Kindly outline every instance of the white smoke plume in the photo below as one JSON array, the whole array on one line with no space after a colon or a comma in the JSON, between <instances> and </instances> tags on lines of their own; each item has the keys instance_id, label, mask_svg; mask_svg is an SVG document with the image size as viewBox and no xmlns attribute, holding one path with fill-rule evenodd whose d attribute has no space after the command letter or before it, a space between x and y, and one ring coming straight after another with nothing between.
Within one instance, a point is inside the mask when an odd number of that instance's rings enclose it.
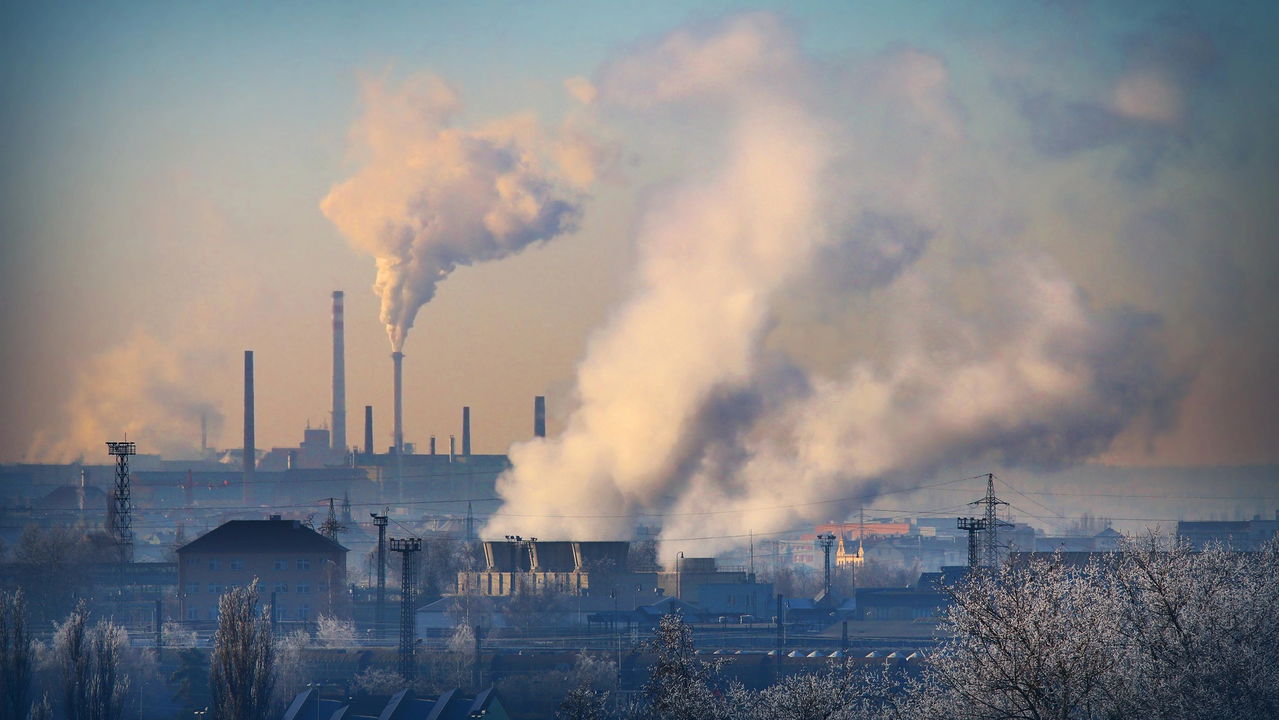
<instances>
[{"instance_id":1,"label":"white smoke plume","mask_svg":"<svg viewBox=\"0 0 1279 720\"><path fill-rule=\"evenodd\" d=\"M679 31L602 69L596 102L629 114L665 115L712 125L717 159L653 194L637 233L634 291L592 340L577 372L575 409L559 436L515 445L510 451L513 467L497 484L505 503L485 529L490 537L515 532L547 538L605 539L629 536L637 522L661 522L665 540L705 539L698 549L709 551L737 543L746 530L780 531L847 512L885 487L914 480L960 460L1056 465L1094 456L1137 416L1157 405L1164 375L1144 317L1092 311L1079 290L1050 263L1008 251L979 277L1007 278L978 292L959 279L955 253L924 262L934 238L960 243L951 225L1013 233L1013 224L953 188L939 189L940 166L965 138L964 115L949 93L946 64L922 51L898 47L861 63L852 72L834 70L806 56L792 31L774 15L738 15L713 25ZM785 298L803 288L838 286L819 302L877 290L891 305L886 321L892 342L875 357L845 362L842 374L826 377L768 345Z\"/></svg>"},{"instance_id":2,"label":"white smoke plume","mask_svg":"<svg viewBox=\"0 0 1279 720\"><path fill-rule=\"evenodd\" d=\"M60 425L56 430L39 434L28 452L29 458L43 462L68 462L82 459L102 463L108 462L104 441L126 439L137 442L141 453L159 453L169 458L196 457L200 448L201 416L206 420L210 446L218 441L225 420L209 388L222 369L209 348L178 341L166 341L145 330L137 329L117 346L87 360L75 382Z\"/></svg>"},{"instance_id":3,"label":"white smoke plume","mask_svg":"<svg viewBox=\"0 0 1279 720\"><path fill-rule=\"evenodd\" d=\"M352 140L364 164L354 176L331 189L320 208L356 248L375 256L377 269L374 291L381 299L380 319L386 325L393 351L400 351L419 309L433 298L437 284L458 266L504 257L573 229L579 212L579 198L542 164L543 157L557 150L531 117L515 116L474 129L457 128L451 123L461 108L457 94L438 77L418 74L394 89L383 80L367 82L364 91L365 113L352 130Z\"/></svg>"}]
</instances>

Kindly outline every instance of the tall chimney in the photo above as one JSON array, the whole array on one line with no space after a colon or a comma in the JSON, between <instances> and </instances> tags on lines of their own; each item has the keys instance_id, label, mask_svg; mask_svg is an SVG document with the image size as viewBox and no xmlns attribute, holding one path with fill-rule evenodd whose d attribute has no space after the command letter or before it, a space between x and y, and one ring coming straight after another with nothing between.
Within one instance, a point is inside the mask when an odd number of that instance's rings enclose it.
<instances>
[{"instance_id":1,"label":"tall chimney","mask_svg":"<svg viewBox=\"0 0 1279 720\"><path fill-rule=\"evenodd\" d=\"M365 452L371 459L374 453L373 436L373 406L367 404L364 409L364 444Z\"/></svg>"},{"instance_id":2,"label":"tall chimney","mask_svg":"<svg viewBox=\"0 0 1279 720\"><path fill-rule=\"evenodd\" d=\"M244 354L244 419L243 426L244 430L243 451L243 497L247 503L249 492L249 482L255 470L256 449L255 443L254 408L254 362L252 350L246 350Z\"/></svg>"},{"instance_id":3,"label":"tall chimney","mask_svg":"<svg viewBox=\"0 0 1279 720\"><path fill-rule=\"evenodd\" d=\"M396 351L391 356L394 366L393 395L393 450L398 455L403 455L402 401L402 361L404 356L402 352Z\"/></svg>"},{"instance_id":4,"label":"tall chimney","mask_svg":"<svg viewBox=\"0 0 1279 720\"><path fill-rule=\"evenodd\" d=\"M470 406L464 406L462 410L462 455L470 457L471 453L470 411Z\"/></svg>"},{"instance_id":5,"label":"tall chimney","mask_svg":"<svg viewBox=\"0 0 1279 720\"><path fill-rule=\"evenodd\" d=\"M201 438L201 447L202 455L208 450L207 441L207 413L202 411L200 416Z\"/></svg>"},{"instance_id":6,"label":"tall chimney","mask_svg":"<svg viewBox=\"0 0 1279 720\"><path fill-rule=\"evenodd\" d=\"M546 408L545 396L535 396L534 409L534 437L543 438L546 436L546 426L545 422Z\"/></svg>"},{"instance_id":7,"label":"tall chimney","mask_svg":"<svg viewBox=\"0 0 1279 720\"><path fill-rule=\"evenodd\" d=\"M433 456L436 455L436 436L431 435L429 441L429 454Z\"/></svg>"},{"instance_id":8,"label":"tall chimney","mask_svg":"<svg viewBox=\"0 0 1279 720\"><path fill-rule=\"evenodd\" d=\"M456 435L449 435L449 460L451 464L454 460L456 452Z\"/></svg>"},{"instance_id":9,"label":"tall chimney","mask_svg":"<svg viewBox=\"0 0 1279 720\"><path fill-rule=\"evenodd\" d=\"M338 290L332 292L333 338L333 357L331 439L331 449L344 453L348 451L346 436L345 369L344 352L344 291Z\"/></svg>"}]
</instances>

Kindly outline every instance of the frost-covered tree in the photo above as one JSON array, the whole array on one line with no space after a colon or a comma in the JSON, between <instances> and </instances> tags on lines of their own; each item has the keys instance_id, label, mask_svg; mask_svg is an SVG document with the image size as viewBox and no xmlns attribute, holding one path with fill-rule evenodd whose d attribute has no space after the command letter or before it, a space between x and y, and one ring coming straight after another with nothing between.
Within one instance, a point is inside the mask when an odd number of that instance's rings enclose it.
<instances>
[{"instance_id":1,"label":"frost-covered tree","mask_svg":"<svg viewBox=\"0 0 1279 720\"><path fill-rule=\"evenodd\" d=\"M1214 547L1202 552L1154 537L1130 544L1113 557L1078 568L1059 559L1005 567L995 573L977 575L952 590L953 600L944 628L952 635L934 656L927 673L928 690L916 698L926 716L963 719L1152 717L1181 719L1279 717L1279 546L1272 544L1260 552L1236 553Z\"/></svg>"},{"instance_id":2,"label":"frost-covered tree","mask_svg":"<svg viewBox=\"0 0 1279 720\"><path fill-rule=\"evenodd\" d=\"M1115 611L1124 654L1121 666L1123 679L1119 710L1130 716L1156 716L1171 720L1279 717L1279 542L1271 542L1259 552L1238 553L1214 546L1197 553L1184 543L1173 543L1165 549L1156 537L1127 544L1115 571L1122 595Z\"/></svg>"},{"instance_id":3,"label":"frost-covered tree","mask_svg":"<svg viewBox=\"0 0 1279 720\"><path fill-rule=\"evenodd\" d=\"M589 683L584 682L571 689L565 696L556 713L556 720L605 720L608 716L607 706L609 693L596 691Z\"/></svg>"},{"instance_id":4,"label":"frost-covered tree","mask_svg":"<svg viewBox=\"0 0 1279 720\"><path fill-rule=\"evenodd\" d=\"M219 599L218 624L214 639L214 647L210 660L210 690L214 720L266 720L272 708L274 681L274 645L268 618L258 610L258 587L255 579L249 586L233 588Z\"/></svg>"},{"instance_id":5,"label":"frost-covered tree","mask_svg":"<svg viewBox=\"0 0 1279 720\"><path fill-rule=\"evenodd\" d=\"M321 614L317 621L315 639L321 646L330 648L351 647L355 644L355 628L353 622L341 620L331 615Z\"/></svg>"},{"instance_id":6,"label":"frost-covered tree","mask_svg":"<svg viewBox=\"0 0 1279 720\"><path fill-rule=\"evenodd\" d=\"M692 629L678 613L669 613L660 620L653 639L646 643L646 647L656 653L657 657L650 669L650 675L642 691L651 715L662 720L708 720L733 716L723 694L724 684L720 676L718 664L704 661L696 655Z\"/></svg>"},{"instance_id":7,"label":"frost-covered tree","mask_svg":"<svg viewBox=\"0 0 1279 720\"><path fill-rule=\"evenodd\" d=\"M121 653L127 641L124 631L113 623L102 621L92 628L87 625L88 613L82 600L63 623L56 628L53 640L53 653L61 670L62 678L63 716L69 720L116 720L123 715L124 702L129 686L129 677L121 672Z\"/></svg>"},{"instance_id":8,"label":"frost-covered tree","mask_svg":"<svg viewBox=\"0 0 1279 720\"><path fill-rule=\"evenodd\" d=\"M25 599L22 589L12 593L0 593L0 720L25 720L31 707L30 696L33 660L33 648L31 636L27 628L27 612Z\"/></svg>"}]
</instances>

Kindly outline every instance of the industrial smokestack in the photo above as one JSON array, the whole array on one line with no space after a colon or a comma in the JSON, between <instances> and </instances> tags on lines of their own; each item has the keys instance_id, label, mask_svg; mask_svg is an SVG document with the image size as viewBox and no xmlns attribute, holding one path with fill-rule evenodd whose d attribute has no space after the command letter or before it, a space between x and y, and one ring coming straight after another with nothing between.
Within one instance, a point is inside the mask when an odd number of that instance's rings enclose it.
<instances>
[{"instance_id":1,"label":"industrial smokestack","mask_svg":"<svg viewBox=\"0 0 1279 720\"><path fill-rule=\"evenodd\" d=\"M201 445L202 457L206 453L208 448L207 443L207 412L201 412L200 420L201 434Z\"/></svg>"},{"instance_id":2,"label":"industrial smokestack","mask_svg":"<svg viewBox=\"0 0 1279 720\"><path fill-rule=\"evenodd\" d=\"M393 451L398 455L403 453L402 401L402 361L404 356L402 352L396 351L391 354L394 366L393 393Z\"/></svg>"},{"instance_id":3,"label":"industrial smokestack","mask_svg":"<svg viewBox=\"0 0 1279 720\"><path fill-rule=\"evenodd\" d=\"M470 411L469 406L464 406L462 410L462 455L469 457L471 453Z\"/></svg>"},{"instance_id":4,"label":"industrial smokestack","mask_svg":"<svg viewBox=\"0 0 1279 720\"><path fill-rule=\"evenodd\" d=\"M374 454L373 435L374 437L373 426L373 406L367 404L364 409L364 443L365 453L371 458Z\"/></svg>"},{"instance_id":5,"label":"industrial smokestack","mask_svg":"<svg viewBox=\"0 0 1279 720\"><path fill-rule=\"evenodd\" d=\"M451 464L454 460L456 452L456 435L449 435L449 460Z\"/></svg>"},{"instance_id":6,"label":"industrial smokestack","mask_svg":"<svg viewBox=\"0 0 1279 720\"><path fill-rule=\"evenodd\" d=\"M429 439L429 454L433 456L437 454L436 436L432 435Z\"/></svg>"},{"instance_id":7,"label":"industrial smokestack","mask_svg":"<svg viewBox=\"0 0 1279 720\"><path fill-rule=\"evenodd\" d=\"M249 492L248 488L250 480L255 469L256 452L255 443L254 408L254 362L252 350L246 350L244 354L244 401L243 480L243 498L247 502Z\"/></svg>"},{"instance_id":8,"label":"industrial smokestack","mask_svg":"<svg viewBox=\"0 0 1279 720\"><path fill-rule=\"evenodd\" d=\"M534 409L534 437L543 438L546 436L546 426L545 421L546 409L545 396L535 396Z\"/></svg>"},{"instance_id":9,"label":"industrial smokestack","mask_svg":"<svg viewBox=\"0 0 1279 720\"><path fill-rule=\"evenodd\" d=\"M332 292L333 338L333 354L331 447L344 453L348 450L346 438L345 368L344 355L344 292L340 290Z\"/></svg>"}]
</instances>

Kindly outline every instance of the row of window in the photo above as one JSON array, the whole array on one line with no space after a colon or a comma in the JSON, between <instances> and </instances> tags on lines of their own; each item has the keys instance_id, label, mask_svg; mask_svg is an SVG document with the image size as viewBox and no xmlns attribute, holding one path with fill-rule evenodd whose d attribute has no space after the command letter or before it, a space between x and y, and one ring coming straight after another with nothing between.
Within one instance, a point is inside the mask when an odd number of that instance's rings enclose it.
<instances>
[{"instance_id":1,"label":"row of window","mask_svg":"<svg viewBox=\"0 0 1279 720\"><path fill-rule=\"evenodd\" d=\"M301 603L296 610L296 620L309 620L311 616L310 606L306 603ZM201 612L199 607L187 607L187 621L199 621ZM276 620L290 620L290 615L289 608L280 607L276 609ZM207 609L205 619L212 621L217 621L218 617L218 610L217 606L212 606Z\"/></svg>"},{"instance_id":2,"label":"row of window","mask_svg":"<svg viewBox=\"0 0 1279 720\"><path fill-rule=\"evenodd\" d=\"M225 564L229 570L244 570L244 562L243 558L232 558ZM223 569L223 560L219 558L207 558L208 569L216 571ZM310 570L312 566L311 558L298 558L296 562L296 570ZM274 564L274 570L288 570L290 562L286 559L275 559ZM207 561L199 558L192 557L187 560L188 566L198 566Z\"/></svg>"},{"instance_id":3,"label":"row of window","mask_svg":"<svg viewBox=\"0 0 1279 720\"><path fill-rule=\"evenodd\" d=\"M211 594L221 594L231 587L216 583L208 583L207 592ZM294 592L301 594L308 594L312 592L310 583L299 583L294 586ZM197 594L201 591L199 582L187 582L186 587L186 595ZM274 583L272 590L277 593L289 593L289 583ZM328 592L328 584L316 584L316 592L323 593Z\"/></svg>"}]
</instances>

